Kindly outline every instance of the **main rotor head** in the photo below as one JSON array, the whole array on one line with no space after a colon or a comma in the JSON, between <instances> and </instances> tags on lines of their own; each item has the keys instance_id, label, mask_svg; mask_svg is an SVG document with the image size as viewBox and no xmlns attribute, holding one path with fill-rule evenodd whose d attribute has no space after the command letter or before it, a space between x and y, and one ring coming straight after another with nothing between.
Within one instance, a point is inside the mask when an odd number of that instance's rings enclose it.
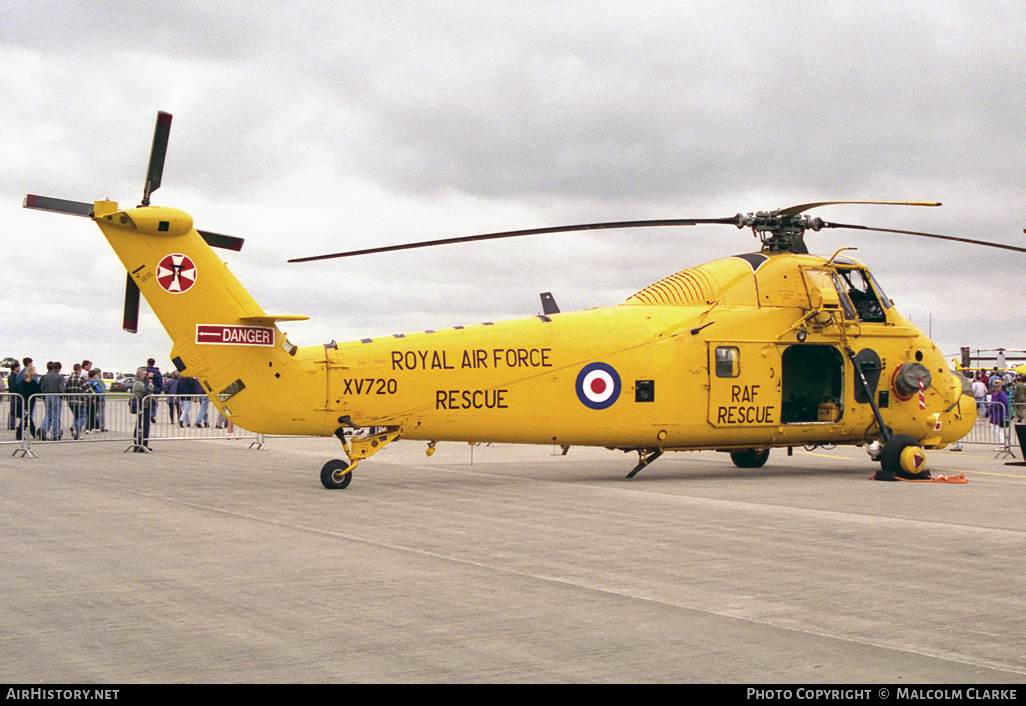
<instances>
[{"instance_id":1,"label":"main rotor head","mask_svg":"<svg viewBox=\"0 0 1026 706\"><path fill-rule=\"evenodd\" d=\"M806 230L820 231L826 224L821 218L804 215L784 215L779 211L742 214L737 214L737 228L742 229L749 227L761 241L763 252L791 252L804 254L808 252L803 237Z\"/></svg>"}]
</instances>

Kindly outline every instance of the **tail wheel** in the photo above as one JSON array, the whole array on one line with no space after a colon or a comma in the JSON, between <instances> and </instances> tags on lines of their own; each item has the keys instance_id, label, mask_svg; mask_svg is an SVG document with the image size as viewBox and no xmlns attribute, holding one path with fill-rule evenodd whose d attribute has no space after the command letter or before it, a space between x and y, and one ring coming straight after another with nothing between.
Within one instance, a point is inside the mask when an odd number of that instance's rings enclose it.
<instances>
[{"instance_id":1,"label":"tail wheel","mask_svg":"<svg viewBox=\"0 0 1026 706\"><path fill-rule=\"evenodd\" d=\"M344 489L350 484L353 474L351 468L354 464L344 461L337 459L328 462L322 467L321 474L321 481L323 486L328 489Z\"/></svg>"},{"instance_id":2,"label":"tail wheel","mask_svg":"<svg viewBox=\"0 0 1026 706\"><path fill-rule=\"evenodd\" d=\"M730 453L731 459L737 468L759 468L765 465L769 457L770 449L747 449L743 451L735 451Z\"/></svg>"},{"instance_id":3,"label":"tail wheel","mask_svg":"<svg viewBox=\"0 0 1026 706\"><path fill-rule=\"evenodd\" d=\"M885 445L880 455L881 471L874 477L878 480L894 480L898 478L915 479L930 478L929 473L926 469L926 459L924 450L913 437L906 435L894 435Z\"/></svg>"}]
</instances>

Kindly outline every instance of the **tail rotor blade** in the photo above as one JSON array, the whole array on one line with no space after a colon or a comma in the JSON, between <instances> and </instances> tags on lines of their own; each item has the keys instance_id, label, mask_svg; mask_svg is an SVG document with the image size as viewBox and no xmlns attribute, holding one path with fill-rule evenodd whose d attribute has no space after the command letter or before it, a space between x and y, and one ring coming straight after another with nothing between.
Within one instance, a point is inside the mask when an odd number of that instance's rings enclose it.
<instances>
[{"instance_id":1,"label":"tail rotor blade","mask_svg":"<svg viewBox=\"0 0 1026 706\"><path fill-rule=\"evenodd\" d=\"M142 202L142 206L148 206L150 202L150 194L160 187L169 138L172 116L169 112L159 111L158 113Z\"/></svg>"},{"instance_id":2,"label":"tail rotor blade","mask_svg":"<svg viewBox=\"0 0 1026 706\"><path fill-rule=\"evenodd\" d=\"M137 333L138 329L138 321L140 297L140 291L131 274L126 272L126 283L123 322L123 330L132 333Z\"/></svg>"},{"instance_id":3,"label":"tail rotor blade","mask_svg":"<svg viewBox=\"0 0 1026 706\"><path fill-rule=\"evenodd\" d=\"M95 204L28 194L23 201L24 208L87 217L91 217Z\"/></svg>"},{"instance_id":4,"label":"tail rotor blade","mask_svg":"<svg viewBox=\"0 0 1026 706\"><path fill-rule=\"evenodd\" d=\"M240 251L244 243L244 239L238 237L225 235L203 230L197 230L200 236L212 247L221 248L236 251Z\"/></svg>"}]
</instances>

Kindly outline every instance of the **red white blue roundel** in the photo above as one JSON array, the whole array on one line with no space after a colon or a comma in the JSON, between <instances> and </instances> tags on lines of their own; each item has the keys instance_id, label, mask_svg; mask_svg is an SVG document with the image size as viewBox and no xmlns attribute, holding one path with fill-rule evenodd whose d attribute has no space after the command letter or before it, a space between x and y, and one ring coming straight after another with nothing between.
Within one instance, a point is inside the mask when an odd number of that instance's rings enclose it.
<instances>
[{"instance_id":1,"label":"red white blue roundel","mask_svg":"<svg viewBox=\"0 0 1026 706\"><path fill-rule=\"evenodd\" d=\"M610 407L618 399L621 389L621 383L619 375L613 367L604 363L597 362L586 365L579 373L576 380L576 392L579 399L584 405L592 409L601 410Z\"/></svg>"},{"instance_id":2,"label":"red white blue roundel","mask_svg":"<svg viewBox=\"0 0 1026 706\"><path fill-rule=\"evenodd\" d=\"M160 286L165 290L171 293L183 293L192 287L196 280L197 274L196 266L188 256L176 253L167 255L158 263L156 271L156 278Z\"/></svg>"}]
</instances>

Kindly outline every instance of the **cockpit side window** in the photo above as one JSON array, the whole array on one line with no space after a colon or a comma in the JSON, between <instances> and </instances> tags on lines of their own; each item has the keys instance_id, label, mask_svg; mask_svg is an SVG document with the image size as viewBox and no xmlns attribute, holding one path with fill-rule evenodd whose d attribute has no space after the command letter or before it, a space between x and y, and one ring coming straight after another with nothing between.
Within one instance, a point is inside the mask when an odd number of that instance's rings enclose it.
<instances>
[{"instance_id":1,"label":"cockpit side window","mask_svg":"<svg viewBox=\"0 0 1026 706\"><path fill-rule=\"evenodd\" d=\"M882 293L878 297L879 287L874 288L874 282L867 271L856 269L839 269L838 272L846 289L849 297L855 307L860 321L869 322L886 323L886 317L884 310L890 306L890 302L885 298L881 299Z\"/></svg>"},{"instance_id":2,"label":"cockpit side window","mask_svg":"<svg viewBox=\"0 0 1026 706\"><path fill-rule=\"evenodd\" d=\"M881 306L885 309L891 308L892 304L890 299L886 295L880 284L870 272L866 271L865 274L868 278L879 299Z\"/></svg>"},{"instance_id":3,"label":"cockpit side window","mask_svg":"<svg viewBox=\"0 0 1026 706\"><path fill-rule=\"evenodd\" d=\"M857 318L857 313L847 293L847 285L841 281L836 272L829 270L807 269L805 272L809 288L810 302L814 308L821 308L827 311L843 309L845 319L853 320Z\"/></svg>"}]
</instances>

